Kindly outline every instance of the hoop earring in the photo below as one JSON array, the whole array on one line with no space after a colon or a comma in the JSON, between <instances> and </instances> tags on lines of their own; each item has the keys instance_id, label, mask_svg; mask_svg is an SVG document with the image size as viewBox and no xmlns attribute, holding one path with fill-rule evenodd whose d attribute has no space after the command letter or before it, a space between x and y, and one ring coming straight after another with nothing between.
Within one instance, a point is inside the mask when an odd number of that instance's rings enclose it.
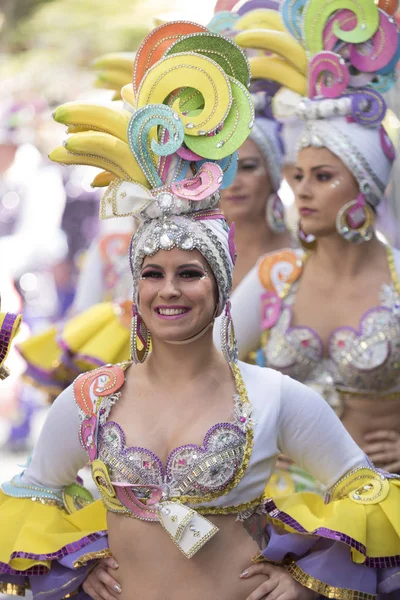
<instances>
[{"instance_id":1,"label":"hoop earring","mask_svg":"<svg viewBox=\"0 0 400 600\"><path fill-rule=\"evenodd\" d=\"M266 208L266 219L269 226L271 230L275 233L282 233L286 231L285 214L283 202L278 194L276 193L270 195L267 201Z\"/></svg>"},{"instance_id":2,"label":"hoop earring","mask_svg":"<svg viewBox=\"0 0 400 600\"><path fill-rule=\"evenodd\" d=\"M231 305L229 300L227 300L221 322L221 328L220 332L221 338L221 350L226 360L229 364L236 363L238 359L238 352L233 323L230 310Z\"/></svg>"},{"instance_id":3,"label":"hoop earring","mask_svg":"<svg viewBox=\"0 0 400 600\"><path fill-rule=\"evenodd\" d=\"M134 303L132 306L131 340L131 359L135 364L143 363L149 354L151 341L151 335L137 310L137 308Z\"/></svg>"},{"instance_id":4,"label":"hoop earring","mask_svg":"<svg viewBox=\"0 0 400 600\"><path fill-rule=\"evenodd\" d=\"M371 240L374 233L374 229L375 215L371 207L365 201L364 195L360 193L356 200L351 201L345 204L338 213L336 220L336 228L339 234L347 241L357 244L363 243Z\"/></svg>"},{"instance_id":5,"label":"hoop earring","mask_svg":"<svg viewBox=\"0 0 400 600\"><path fill-rule=\"evenodd\" d=\"M297 236L303 248L307 250L311 250L315 248L316 244L316 238L314 235L310 234L306 234L302 228L301 222L299 219L297 229Z\"/></svg>"}]
</instances>

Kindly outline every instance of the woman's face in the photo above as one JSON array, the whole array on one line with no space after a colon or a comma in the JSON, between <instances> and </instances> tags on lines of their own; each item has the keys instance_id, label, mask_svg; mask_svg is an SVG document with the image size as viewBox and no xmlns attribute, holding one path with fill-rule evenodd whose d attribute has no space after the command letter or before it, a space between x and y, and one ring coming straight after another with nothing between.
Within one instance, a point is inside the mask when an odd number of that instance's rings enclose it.
<instances>
[{"instance_id":1,"label":"woman's face","mask_svg":"<svg viewBox=\"0 0 400 600\"><path fill-rule=\"evenodd\" d=\"M139 312L152 335L153 339L159 339L165 341L181 341L190 338L200 332L213 320L216 308L217 288L214 276L206 260L198 250L184 251L176 248L170 251L160 250L155 255L145 258L141 269L138 289L139 293Z\"/></svg>"},{"instance_id":2,"label":"woman's face","mask_svg":"<svg viewBox=\"0 0 400 600\"><path fill-rule=\"evenodd\" d=\"M299 152L293 180L293 189L303 231L307 234L312 234L319 238L336 232L336 218L339 211L346 203L356 199L359 193L359 185L352 174L342 161L326 148L320 148L308 147Z\"/></svg>"},{"instance_id":3,"label":"woman's face","mask_svg":"<svg viewBox=\"0 0 400 600\"><path fill-rule=\"evenodd\" d=\"M247 139L238 151L239 158L236 176L232 184L227 188L221 191L220 207L230 225L234 220L237 224L240 220L253 220L261 218L265 220L266 208L266 203L272 191L267 165L263 156L256 143L252 139Z\"/></svg>"}]
</instances>

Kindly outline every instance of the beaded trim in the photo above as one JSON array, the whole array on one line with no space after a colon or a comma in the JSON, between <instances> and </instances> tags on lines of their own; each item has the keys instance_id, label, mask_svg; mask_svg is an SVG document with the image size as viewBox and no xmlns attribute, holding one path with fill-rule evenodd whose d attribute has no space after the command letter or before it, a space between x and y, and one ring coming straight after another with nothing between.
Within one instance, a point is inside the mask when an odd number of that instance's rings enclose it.
<instances>
[{"instance_id":1,"label":"beaded trim","mask_svg":"<svg viewBox=\"0 0 400 600\"><path fill-rule=\"evenodd\" d=\"M6 594L14 596L25 596L25 591L30 588L27 587L29 586L20 585L9 583L0 583L0 593Z\"/></svg>"},{"instance_id":2,"label":"beaded trim","mask_svg":"<svg viewBox=\"0 0 400 600\"><path fill-rule=\"evenodd\" d=\"M295 580L303 586L316 592L325 597L341 600L376 600L376 595L349 589L330 586L315 578L303 571L295 562L292 562L287 565L282 565L292 576Z\"/></svg>"},{"instance_id":3,"label":"beaded trim","mask_svg":"<svg viewBox=\"0 0 400 600\"><path fill-rule=\"evenodd\" d=\"M39 554L20 551L13 552L10 557L10 562L15 559L21 558L30 560L45 561L59 560L70 554L72 554L78 551L99 539L107 536L107 530L97 532L84 537L77 541L66 545L57 551L49 554ZM38 575L48 573L48 568L42 565L36 565L27 570L20 570L12 569L7 563L0 563L0 574L21 575L19 574L29 575L33 574Z\"/></svg>"},{"instance_id":4,"label":"beaded trim","mask_svg":"<svg viewBox=\"0 0 400 600\"><path fill-rule=\"evenodd\" d=\"M103 550L92 552L90 552L79 557L73 564L74 569L80 568L87 565L89 561L95 560L99 560L105 558L109 558L113 556L110 550L108 548Z\"/></svg>"}]
</instances>

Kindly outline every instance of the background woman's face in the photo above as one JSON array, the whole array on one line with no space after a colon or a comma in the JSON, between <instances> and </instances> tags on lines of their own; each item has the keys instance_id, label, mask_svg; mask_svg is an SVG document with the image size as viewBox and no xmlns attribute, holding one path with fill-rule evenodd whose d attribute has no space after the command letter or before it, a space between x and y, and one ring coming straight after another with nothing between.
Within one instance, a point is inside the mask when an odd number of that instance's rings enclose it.
<instances>
[{"instance_id":1,"label":"background woman's face","mask_svg":"<svg viewBox=\"0 0 400 600\"><path fill-rule=\"evenodd\" d=\"M292 184L295 197L296 206L298 210L303 231L307 234L312 234L318 237L329 235L336 231L336 218L339 211L346 203L356 199L359 193L359 186L353 175L340 159L326 148L320 148L308 147L299 152Z\"/></svg>"},{"instance_id":2,"label":"background woman's face","mask_svg":"<svg viewBox=\"0 0 400 600\"><path fill-rule=\"evenodd\" d=\"M265 219L266 203L272 191L267 165L265 159L257 145L253 140L247 139L237 152L239 156L237 173L232 185L221 191L221 195L220 206L229 224L234 221L237 223L242 220L257 220L260 218Z\"/></svg>"}]
</instances>

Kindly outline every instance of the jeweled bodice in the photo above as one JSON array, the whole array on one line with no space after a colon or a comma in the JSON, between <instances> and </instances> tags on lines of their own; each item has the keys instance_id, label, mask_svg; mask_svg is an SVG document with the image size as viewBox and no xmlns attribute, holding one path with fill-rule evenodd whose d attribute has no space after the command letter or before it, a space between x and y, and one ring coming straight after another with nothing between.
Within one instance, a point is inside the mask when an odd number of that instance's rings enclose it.
<instances>
[{"instance_id":1,"label":"jeweled bodice","mask_svg":"<svg viewBox=\"0 0 400 600\"><path fill-rule=\"evenodd\" d=\"M198 496L221 491L235 478L243 458L246 442L246 436L243 430L233 423L218 423L206 433L202 446L189 444L176 448L168 455L165 467L159 457L149 450L136 446L126 447L124 431L117 423L112 421L100 426L98 441L98 457L108 468L111 481L125 482L143 487L142 494L146 494L146 484L161 486L165 493L165 497Z\"/></svg>"},{"instance_id":2,"label":"jeweled bodice","mask_svg":"<svg viewBox=\"0 0 400 600\"><path fill-rule=\"evenodd\" d=\"M381 304L367 311L360 320L358 330L348 327L342 327L333 331L330 337L328 347L328 356L324 357L322 341L317 333L311 327L291 326L292 316L292 306L295 302L298 280L292 287L283 302L279 318L270 331L265 346L258 352L258 362L277 369L300 381L308 383L318 382L323 387L325 382L332 383L339 390L362 392L367 394L393 391L400 387L400 296L393 284L386 284L381 287Z\"/></svg>"}]
</instances>

